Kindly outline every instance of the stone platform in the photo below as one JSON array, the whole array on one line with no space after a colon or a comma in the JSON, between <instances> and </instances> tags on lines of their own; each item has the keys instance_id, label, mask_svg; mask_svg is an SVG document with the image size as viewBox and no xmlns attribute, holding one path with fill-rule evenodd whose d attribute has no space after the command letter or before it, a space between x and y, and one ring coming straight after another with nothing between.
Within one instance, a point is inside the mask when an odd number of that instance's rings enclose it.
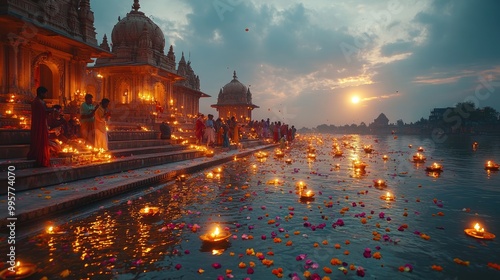
<instances>
[{"instance_id":1,"label":"stone platform","mask_svg":"<svg viewBox=\"0 0 500 280\"><path fill-rule=\"evenodd\" d=\"M233 160L235 156L240 157L250 155L259 150L273 148L277 144L270 144L259 141L250 141L242 143L239 149L235 148L223 151L218 149L214 157L208 158L203 156L190 158L175 162L155 163L155 166L138 168L134 170L128 169L118 169L124 163L118 160L114 167L103 167L103 163L89 166L87 170L95 172L90 174L84 179L80 178L76 181L67 180L66 176L70 177L80 173L79 169L54 169L49 172L41 172L41 170L27 169L24 173L16 174L15 192L16 200L16 207L15 216L17 224L27 224L42 218L48 218L55 214L72 211L83 206L133 190L172 180L181 174L187 174L195 172ZM38 184L41 180L49 180L52 175L54 184L50 186L34 188L27 187L23 184ZM7 223L8 212L3 210L0 214L0 220L3 226ZM140 163L147 160L146 158L134 157L131 161L135 163ZM116 172L105 175L98 173L108 168ZM1 200L0 205L7 209L6 200ZM191 151L182 151L175 154L194 153ZM23 183L19 179L24 176Z\"/></svg>"}]
</instances>

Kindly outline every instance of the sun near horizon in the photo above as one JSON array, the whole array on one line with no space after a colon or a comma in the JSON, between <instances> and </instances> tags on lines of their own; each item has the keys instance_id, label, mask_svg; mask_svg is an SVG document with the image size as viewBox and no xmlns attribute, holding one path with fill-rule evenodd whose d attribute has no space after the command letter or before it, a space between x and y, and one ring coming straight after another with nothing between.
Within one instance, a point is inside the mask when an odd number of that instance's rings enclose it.
<instances>
[{"instance_id":1,"label":"sun near horizon","mask_svg":"<svg viewBox=\"0 0 500 280\"><path fill-rule=\"evenodd\" d=\"M360 102L360 97L358 96L354 96L351 98L351 102L354 104L356 104Z\"/></svg>"}]
</instances>

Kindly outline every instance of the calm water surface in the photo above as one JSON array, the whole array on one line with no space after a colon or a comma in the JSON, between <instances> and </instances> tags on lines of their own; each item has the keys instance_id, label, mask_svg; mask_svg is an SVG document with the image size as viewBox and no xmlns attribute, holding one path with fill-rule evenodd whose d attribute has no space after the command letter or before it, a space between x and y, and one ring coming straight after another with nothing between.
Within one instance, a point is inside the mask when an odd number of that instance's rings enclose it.
<instances>
[{"instance_id":1,"label":"calm water surface","mask_svg":"<svg viewBox=\"0 0 500 280\"><path fill-rule=\"evenodd\" d=\"M499 279L500 271L490 267L487 263L500 263L499 239L483 241L466 236L463 231L478 222L490 232L500 235L500 174L483 170L486 160L500 161L500 139L492 137L457 137L440 144L418 136L351 136L344 140L341 136L317 135L304 137L295 142L285 156L295 161L289 165L271 156L264 161L253 156L224 164L221 179L207 179L204 173L192 174L186 182L148 190L140 197L121 203L115 202L82 219L56 225L62 234L38 234L23 241L23 246L17 248L17 258L38 265L34 280L46 276L50 279L215 279L245 279L277 279L276 274L282 270L283 278L288 279L295 274L302 280L306 271L335 279L358 279L357 270L363 270L365 277L376 279ZM213 229L215 223L231 231L232 236L227 243L208 245L201 242L199 236ZM294 185L301 180L317 194L312 202L300 201ZM334 136L340 145L346 140L353 148L342 148L344 156L338 159L331 155ZM138 211L147 205L160 207L161 213L155 218L142 218ZM432 177L424 168L433 162L440 162L445 170L439 176ZM355 157L368 164L365 174L355 174L351 162ZM421 145L428 160L421 165L409 161ZM316 161L308 161L306 147L311 143L317 150ZM373 187L373 180L384 179L387 183L386 191ZM395 201L387 202L379 198L389 190L397 197ZM374 153L366 154L361 147L367 144L373 145ZM472 141L479 141L479 150L472 151ZM283 183L277 185L267 184L276 178ZM468 266L459 264L454 259L470 262ZM404 266L412 266L412 271L399 271ZM333 226L340 218L345 225ZM432 269L433 265L442 267L442 272ZM381 158L384 154L390 158L386 162ZM368 247L372 254L363 254ZM265 261L273 261L271 265L265 266Z\"/></svg>"}]
</instances>

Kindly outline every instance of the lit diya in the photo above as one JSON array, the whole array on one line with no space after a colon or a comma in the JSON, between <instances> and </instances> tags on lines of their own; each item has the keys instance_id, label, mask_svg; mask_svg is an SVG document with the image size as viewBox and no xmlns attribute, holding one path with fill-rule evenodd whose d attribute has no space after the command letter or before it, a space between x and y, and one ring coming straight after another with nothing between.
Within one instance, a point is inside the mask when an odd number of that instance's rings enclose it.
<instances>
[{"instance_id":1,"label":"lit diya","mask_svg":"<svg viewBox=\"0 0 500 280\"><path fill-rule=\"evenodd\" d=\"M28 263L22 263L18 261L16 265L12 267L9 267L0 272L0 278L3 279L23 279L28 277L32 275L36 272L36 267L34 264Z\"/></svg>"},{"instance_id":2,"label":"lit diya","mask_svg":"<svg viewBox=\"0 0 500 280\"><path fill-rule=\"evenodd\" d=\"M486 232L484 228L482 228L477 222L474 227L475 228L469 229L465 229L464 232L468 235L475 238L488 240L496 238L494 237L496 236L492 233Z\"/></svg>"},{"instance_id":3,"label":"lit diya","mask_svg":"<svg viewBox=\"0 0 500 280\"><path fill-rule=\"evenodd\" d=\"M275 152L275 157L280 158L282 158L286 155L279 149L278 148Z\"/></svg>"},{"instance_id":4,"label":"lit diya","mask_svg":"<svg viewBox=\"0 0 500 280\"><path fill-rule=\"evenodd\" d=\"M300 181L296 183L296 188L301 189L307 188L307 184L302 181Z\"/></svg>"},{"instance_id":5,"label":"lit diya","mask_svg":"<svg viewBox=\"0 0 500 280\"><path fill-rule=\"evenodd\" d=\"M388 191L385 195L381 195L380 197L382 200L389 201L394 201L395 199L395 197L389 192Z\"/></svg>"},{"instance_id":6,"label":"lit diya","mask_svg":"<svg viewBox=\"0 0 500 280\"><path fill-rule=\"evenodd\" d=\"M358 160L356 160L353 162L353 166L356 171L364 171L367 165L367 164Z\"/></svg>"},{"instance_id":7,"label":"lit diya","mask_svg":"<svg viewBox=\"0 0 500 280\"><path fill-rule=\"evenodd\" d=\"M53 226L49 226L46 231L49 234L66 234L66 231L59 231L59 228L57 228Z\"/></svg>"},{"instance_id":8,"label":"lit diya","mask_svg":"<svg viewBox=\"0 0 500 280\"><path fill-rule=\"evenodd\" d=\"M385 181L381 179L374 181L374 185L375 187L379 187L382 188L387 187L387 185Z\"/></svg>"},{"instance_id":9,"label":"lit diya","mask_svg":"<svg viewBox=\"0 0 500 280\"><path fill-rule=\"evenodd\" d=\"M285 163L288 164L292 164L292 159L288 158L286 160L285 158Z\"/></svg>"},{"instance_id":10,"label":"lit diya","mask_svg":"<svg viewBox=\"0 0 500 280\"><path fill-rule=\"evenodd\" d=\"M313 200L314 198L315 194L312 190L308 190L306 191L302 191L300 194L300 199L303 200Z\"/></svg>"},{"instance_id":11,"label":"lit diya","mask_svg":"<svg viewBox=\"0 0 500 280\"><path fill-rule=\"evenodd\" d=\"M156 215L160 212L159 207L147 206L143 207L145 208L140 209L139 213L144 217L151 217Z\"/></svg>"},{"instance_id":12,"label":"lit diya","mask_svg":"<svg viewBox=\"0 0 500 280\"><path fill-rule=\"evenodd\" d=\"M385 161L389 159L390 158L386 155L383 155L382 159Z\"/></svg>"},{"instance_id":13,"label":"lit diya","mask_svg":"<svg viewBox=\"0 0 500 280\"><path fill-rule=\"evenodd\" d=\"M417 150L419 152L424 152L424 148L420 146Z\"/></svg>"},{"instance_id":14,"label":"lit diya","mask_svg":"<svg viewBox=\"0 0 500 280\"><path fill-rule=\"evenodd\" d=\"M307 157L310 159L316 159L316 154L314 153L308 153Z\"/></svg>"},{"instance_id":15,"label":"lit diya","mask_svg":"<svg viewBox=\"0 0 500 280\"><path fill-rule=\"evenodd\" d=\"M229 231L225 230L221 231L217 225L213 232L204 234L198 237L204 242L213 243L215 243L225 241L227 241L231 235L231 233Z\"/></svg>"},{"instance_id":16,"label":"lit diya","mask_svg":"<svg viewBox=\"0 0 500 280\"><path fill-rule=\"evenodd\" d=\"M473 150L476 151L478 147L478 142L474 142L472 145Z\"/></svg>"},{"instance_id":17,"label":"lit diya","mask_svg":"<svg viewBox=\"0 0 500 280\"><path fill-rule=\"evenodd\" d=\"M280 185L281 183L279 179L272 179L274 180L270 180L266 183L269 185Z\"/></svg>"},{"instance_id":18,"label":"lit diya","mask_svg":"<svg viewBox=\"0 0 500 280\"><path fill-rule=\"evenodd\" d=\"M342 157L343 155L343 151L339 149L338 149L334 151L334 156L337 157Z\"/></svg>"},{"instance_id":19,"label":"lit diya","mask_svg":"<svg viewBox=\"0 0 500 280\"><path fill-rule=\"evenodd\" d=\"M184 174L180 175L177 177L177 180L181 182L185 182L187 178L188 177Z\"/></svg>"},{"instance_id":20,"label":"lit diya","mask_svg":"<svg viewBox=\"0 0 500 280\"><path fill-rule=\"evenodd\" d=\"M373 149L371 145L365 145L363 148L363 149L365 152L366 153L372 153L374 149Z\"/></svg>"},{"instance_id":21,"label":"lit diya","mask_svg":"<svg viewBox=\"0 0 500 280\"><path fill-rule=\"evenodd\" d=\"M209 179L213 179L214 177L214 173L213 172L209 172L206 174L206 178Z\"/></svg>"},{"instance_id":22,"label":"lit diya","mask_svg":"<svg viewBox=\"0 0 500 280\"><path fill-rule=\"evenodd\" d=\"M214 151L212 150L209 150L205 151L205 156L208 157L213 157L214 155Z\"/></svg>"},{"instance_id":23,"label":"lit diya","mask_svg":"<svg viewBox=\"0 0 500 280\"><path fill-rule=\"evenodd\" d=\"M438 163L434 163L430 166L427 166L425 170L428 172L441 172L443 171L443 167L439 164Z\"/></svg>"},{"instance_id":24,"label":"lit diya","mask_svg":"<svg viewBox=\"0 0 500 280\"><path fill-rule=\"evenodd\" d=\"M500 167L500 165L492 161L487 161L484 168L486 170L494 171L498 171Z\"/></svg>"},{"instance_id":25,"label":"lit diya","mask_svg":"<svg viewBox=\"0 0 500 280\"><path fill-rule=\"evenodd\" d=\"M421 163L425 162L426 158L423 154L419 153L417 153L413 155L413 162L417 163Z\"/></svg>"},{"instance_id":26,"label":"lit diya","mask_svg":"<svg viewBox=\"0 0 500 280\"><path fill-rule=\"evenodd\" d=\"M315 153L316 151L316 149L311 145L309 145L307 149L307 152L310 153Z\"/></svg>"},{"instance_id":27,"label":"lit diya","mask_svg":"<svg viewBox=\"0 0 500 280\"><path fill-rule=\"evenodd\" d=\"M222 172L222 168L220 167L217 168L213 170L211 171L216 174L220 174Z\"/></svg>"}]
</instances>

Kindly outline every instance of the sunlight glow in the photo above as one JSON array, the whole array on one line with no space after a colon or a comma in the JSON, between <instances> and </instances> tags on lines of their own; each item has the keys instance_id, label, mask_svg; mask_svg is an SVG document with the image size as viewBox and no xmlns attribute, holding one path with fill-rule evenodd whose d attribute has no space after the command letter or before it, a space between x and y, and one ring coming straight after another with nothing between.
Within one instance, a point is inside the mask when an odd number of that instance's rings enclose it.
<instances>
[{"instance_id":1,"label":"sunlight glow","mask_svg":"<svg viewBox=\"0 0 500 280\"><path fill-rule=\"evenodd\" d=\"M354 104L356 104L360 102L360 97L356 96L354 96L351 98L351 102Z\"/></svg>"}]
</instances>

